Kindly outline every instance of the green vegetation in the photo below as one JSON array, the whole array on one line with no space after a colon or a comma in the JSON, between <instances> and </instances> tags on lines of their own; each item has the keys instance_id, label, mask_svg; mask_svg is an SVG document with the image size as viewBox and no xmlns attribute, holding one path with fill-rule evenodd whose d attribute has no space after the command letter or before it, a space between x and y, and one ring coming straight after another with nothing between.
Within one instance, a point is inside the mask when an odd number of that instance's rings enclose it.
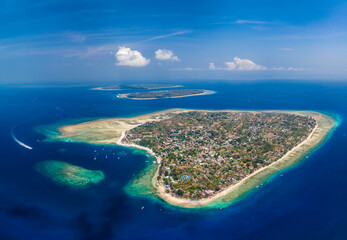
<instances>
[{"instance_id":1,"label":"green vegetation","mask_svg":"<svg viewBox=\"0 0 347 240\"><path fill-rule=\"evenodd\" d=\"M201 94L205 92L205 90L193 89L181 89L177 90L172 90L160 91L144 92L132 93L126 94L126 97L129 98L143 99L162 98L166 98L181 97L190 95L194 95Z\"/></svg>"},{"instance_id":2,"label":"green vegetation","mask_svg":"<svg viewBox=\"0 0 347 240\"><path fill-rule=\"evenodd\" d=\"M276 161L295 146L307 138L314 128L316 121L310 117L291 114L270 113L230 112L188 112L175 115L168 119L144 124L130 130L126 134L125 140L152 149L156 155L162 159L159 171L158 181L166 187L168 192L178 197L193 199L207 198L214 195L249 175L255 171ZM181 179L182 175L189 175L190 179Z\"/></svg>"}]
</instances>

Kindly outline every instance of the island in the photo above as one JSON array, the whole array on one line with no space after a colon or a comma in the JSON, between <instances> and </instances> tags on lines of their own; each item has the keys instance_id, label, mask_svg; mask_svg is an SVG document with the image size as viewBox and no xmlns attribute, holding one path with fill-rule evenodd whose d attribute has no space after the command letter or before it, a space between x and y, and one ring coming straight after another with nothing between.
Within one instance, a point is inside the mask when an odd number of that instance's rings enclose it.
<instances>
[{"instance_id":1,"label":"island","mask_svg":"<svg viewBox=\"0 0 347 240\"><path fill-rule=\"evenodd\" d=\"M109 91L116 90L150 90L157 89L174 88L181 87L180 85L166 84L130 84L128 85L117 85L105 86L101 87L93 88L93 90L111 90Z\"/></svg>"},{"instance_id":2,"label":"island","mask_svg":"<svg viewBox=\"0 0 347 240\"><path fill-rule=\"evenodd\" d=\"M187 97L194 96L205 95L214 94L214 91L195 89L180 89L178 90L171 90L161 91L141 92L121 94L120 94L116 97L122 98L126 98L136 100L150 100L154 99L173 98Z\"/></svg>"},{"instance_id":3,"label":"island","mask_svg":"<svg viewBox=\"0 0 347 240\"><path fill-rule=\"evenodd\" d=\"M256 111L226 110L216 111L181 109L172 109L164 111L128 118L118 118L104 119L59 127L59 135L51 136L54 140L83 142L97 144L115 144L145 150L157 160L147 175L136 180L133 184L138 184L141 179L151 179L151 183L142 184L141 186L155 191L155 195L173 205L190 208L215 206L222 203L226 205L231 203L258 186L266 179L284 169L295 164L322 143L336 124L335 119L319 112L309 111L286 111L282 110Z\"/></svg>"},{"instance_id":4,"label":"island","mask_svg":"<svg viewBox=\"0 0 347 240\"><path fill-rule=\"evenodd\" d=\"M40 173L49 178L58 184L66 186L77 189L86 188L92 184L96 184L104 179L104 175L102 171L94 170L89 170L66 162L51 160L39 162L36 165L36 170Z\"/></svg>"}]
</instances>

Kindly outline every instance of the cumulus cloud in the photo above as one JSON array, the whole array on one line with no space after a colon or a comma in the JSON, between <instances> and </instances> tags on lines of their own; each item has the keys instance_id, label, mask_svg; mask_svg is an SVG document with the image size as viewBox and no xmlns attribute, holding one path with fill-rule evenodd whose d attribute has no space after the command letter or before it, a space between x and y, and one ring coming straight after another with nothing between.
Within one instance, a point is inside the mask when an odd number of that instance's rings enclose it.
<instances>
[{"instance_id":1,"label":"cumulus cloud","mask_svg":"<svg viewBox=\"0 0 347 240\"><path fill-rule=\"evenodd\" d=\"M237 66L236 66L235 62L225 62L226 67L227 65L226 70L236 70Z\"/></svg>"},{"instance_id":2,"label":"cumulus cloud","mask_svg":"<svg viewBox=\"0 0 347 240\"><path fill-rule=\"evenodd\" d=\"M236 67L231 69L232 70L236 69L239 70L245 71L256 70L263 70L267 69L263 66L256 64L252 61L248 59L243 59L236 57L234 57L234 62L230 62L235 64L231 64L231 65ZM228 62L225 63L228 67L230 63L226 63Z\"/></svg>"},{"instance_id":3,"label":"cumulus cloud","mask_svg":"<svg viewBox=\"0 0 347 240\"><path fill-rule=\"evenodd\" d=\"M141 53L139 51L133 50L129 48L123 47L119 47L118 51L115 54L117 61L116 65L120 66L124 66L141 67L145 66L149 64L150 60L143 57Z\"/></svg>"},{"instance_id":4,"label":"cumulus cloud","mask_svg":"<svg viewBox=\"0 0 347 240\"><path fill-rule=\"evenodd\" d=\"M178 57L174 55L173 51L165 49L158 49L155 53L155 58L159 60L165 60L180 61Z\"/></svg>"},{"instance_id":5,"label":"cumulus cloud","mask_svg":"<svg viewBox=\"0 0 347 240\"><path fill-rule=\"evenodd\" d=\"M209 69L212 70L227 70L246 71L261 70L265 70L266 68L265 66L259 65L248 59L242 59L234 56L233 61L227 62L225 62L226 67L222 68L223 67L216 67L213 62L209 64Z\"/></svg>"}]
</instances>

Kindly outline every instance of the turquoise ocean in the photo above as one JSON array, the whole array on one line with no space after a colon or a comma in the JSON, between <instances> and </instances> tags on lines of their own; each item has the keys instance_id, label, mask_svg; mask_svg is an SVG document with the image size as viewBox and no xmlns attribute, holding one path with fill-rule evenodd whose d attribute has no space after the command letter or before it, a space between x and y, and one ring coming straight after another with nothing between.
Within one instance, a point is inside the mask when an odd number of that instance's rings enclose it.
<instances>
[{"instance_id":1,"label":"turquoise ocean","mask_svg":"<svg viewBox=\"0 0 347 240\"><path fill-rule=\"evenodd\" d=\"M253 239L347 239L347 125L344 121L347 115L347 84L339 82L274 81L241 81L225 82L216 80L212 82L189 82L179 83L186 87L213 90L217 94L183 98L140 101L116 98L116 95L125 91L91 91L92 86L0 86L0 239L9 240L33 239L66 240L83 239L87 240L120 239L226 239L230 240ZM293 167L286 169L266 180L261 187L254 189L236 202L227 207L210 209L185 209L169 205L162 201L148 197L140 197L129 194L125 189L151 162L145 154L139 154L132 149L116 146L107 146L68 142L44 142L45 136L36 129L56 132L43 126L68 124L108 117L129 117L170 108L209 109L227 109L264 110L271 109L320 111L337 119L338 125L324 143ZM63 161L89 169L103 171L105 176L104 180L85 189L74 189L58 185L35 170L36 163L46 160L54 160Z\"/></svg>"}]
</instances>

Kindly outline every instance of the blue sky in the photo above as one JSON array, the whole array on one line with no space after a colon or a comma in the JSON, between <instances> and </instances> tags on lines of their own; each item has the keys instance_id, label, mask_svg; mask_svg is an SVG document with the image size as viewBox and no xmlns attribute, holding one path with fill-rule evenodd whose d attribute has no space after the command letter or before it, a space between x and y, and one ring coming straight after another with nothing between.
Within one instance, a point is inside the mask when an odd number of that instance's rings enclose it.
<instances>
[{"instance_id":1,"label":"blue sky","mask_svg":"<svg viewBox=\"0 0 347 240\"><path fill-rule=\"evenodd\" d=\"M335 0L324 1L314 0L300 0L284 1L280 0L206 1L180 1L130 1L67 1L61 0L43 1L5 0L0 2L0 82L6 83L120 81L164 81L214 79L240 80L245 79L268 79L347 80L347 1Z\"/></svg>"}]
</instances>

